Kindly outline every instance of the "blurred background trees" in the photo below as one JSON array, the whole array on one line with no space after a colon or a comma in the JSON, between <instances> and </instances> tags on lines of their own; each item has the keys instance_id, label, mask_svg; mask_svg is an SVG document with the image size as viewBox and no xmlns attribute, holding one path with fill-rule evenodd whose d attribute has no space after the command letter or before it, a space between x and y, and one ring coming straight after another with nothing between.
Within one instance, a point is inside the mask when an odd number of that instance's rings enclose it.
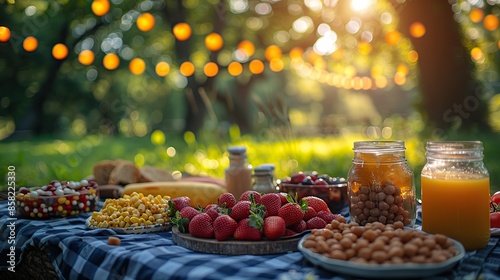
<instances>
[{"instance_id":1,"label":"blurred background trees","mask_svg":"<svg viewBox=\"0 0 500 280\"><path fill-rule=\"evenodd\" d=\"M499 60L498 1L366 0L338 1L334 0L274 1L240 0L212 0L140 1L104 0L84 1L0 0L0 139L46 134L77 136L96 133L111 135L143 136L156 130L172 133L209 131L226 136L234 127L242 132L271 137L317 133L338 134L356 132L374 138L398 137L402 134L426 131L440 135L451 129L475 129L500 131L500 100L497 87Z\"/></svg>"}]
</instances>

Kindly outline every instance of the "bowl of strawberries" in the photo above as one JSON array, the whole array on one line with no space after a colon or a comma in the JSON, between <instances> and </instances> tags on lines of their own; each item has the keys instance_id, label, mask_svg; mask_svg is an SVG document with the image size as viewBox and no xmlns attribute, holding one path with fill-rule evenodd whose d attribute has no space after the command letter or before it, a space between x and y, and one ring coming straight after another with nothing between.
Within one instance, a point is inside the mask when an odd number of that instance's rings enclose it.
<instances>
[{"instance_id":1,"label":"bowl of strawberries","mask_svg":"<svg viewBox=\"0 0 500 280\"><path fill-rule=\"evenodd\" d=\"M300 171L282 180L279 184L280 191L287 193L293 196L297 195L298 199L309 196L315 196L320 198L326 202L329 208L332 213L340 213L344 207L348 207L347 180L341 177L333 177L327 174L320 174L315 171L306 172Z\"/></svg>"}]
</instances>

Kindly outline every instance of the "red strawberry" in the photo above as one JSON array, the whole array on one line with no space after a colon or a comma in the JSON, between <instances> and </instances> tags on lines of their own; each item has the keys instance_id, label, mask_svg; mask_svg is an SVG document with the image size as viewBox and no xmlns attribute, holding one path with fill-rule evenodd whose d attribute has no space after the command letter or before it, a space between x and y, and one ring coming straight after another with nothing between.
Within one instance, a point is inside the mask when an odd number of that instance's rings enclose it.
<instances>
[{"instance_id":1,"label":"red strawberry","mask_svg":"<svg viewBox=\"0 0 500 280\"><path fill-rule=\"evenodd\" d=\"M307 196L303 198L307 203L308 206L312 207L317 211L315 212L324 211L330 211L326 202L320 198L319 198L315 196Z\"/></svg>"},{"instance_id":2,"label":"red strawberry","mask_svg":"<svg viewBox=\"0 0 500 280\"><path fill-rule=\"evenodd\" d=\"M318 217L313 217L307 221L307 229L320 229L325 228L326 224L326 222L322 219Z\"/></svg>"},{"instance_id":3,"label":"red strawberry","mask_svg":"<svg viewBox=\"0 0 500 280\"><path fill-rule=\"evenodd\" d=\"M312 217L316 217L317 215L317 213L315 209L310 206L309 205L306 211L305 212L305 216L304 214L303 220L307 221L308 220L312 218Z\"/></svg>"},{"instance_id":4,"label":"red strawberry","mask_svg":"<svg viewBox=\"0 0 500 280\"><path fill-rule=\"evenodd\" d=\"M212 224L212 220L210 216L205 213L201 213L192 218L192 219L189 224L189 231L191 235L195 237L206 238L213 238L214 236L214 230Z\"/></svg>"},{"instance_id":5,"label":"red strawberry","mask_svg":"<svg viewBox=\"0 0 500 280\"><path fill-rule=\"evenodd\" d=\"M206 211L212 208L218 208L219 206L218 204L214 203L207 205L204 210Z\"/></svg>"},{"instance_id":6,"label":"red strawberry","mask_svg":"<svg viewBox=\"0 0 500 280\"><path fill-rule=\"evenodd\" d=\"M289 195L285 192L279 192L278 195L280 196L281 202L281 206L286 205L284 204L288 203L287 196Z\"/></svg>"},{"instance_id":7,"label":"red strawberry","mask_svg":"<svg viewBox=\"0 0 500 280\"><path fill-rule=\"evenodd\" d=\"M232 209L229 215L237 222L241 220L249 217L252 203L249 201L244 200L236 203Z\"/></svg>"},{"instance_id":8,"label":"red strawberry","mask_svg":"<svg viewBox=\"0 0 500 280\"><path fill-rule=\"evenodd\" d=\"M174 205L174 209L177 211L179 211L185 207L190 206L190 198L187 196L183 196L181 197L177 197L173 198L170 200Z\"/></svg>"},{"instance_id":9,"label":"red strawberry","mask_svg":"<svg viewBox=\"0 0 500 280\"><path fill-rule=\"evenodd\" d=\"M215 220L219 215L218 207L212 207L207 210L205 210L206 215L207 214L211 217L212 221L216 221Z\"/></svg>"},{"instance_id":10,"label":"red strawberry","mask_svg":"<svg viewBox=\"0 0 500 280\"><path fill-rule=\"evenodd\" d=\"M184 207L184 208L180 210L180 216L181 218L185 218L189 220L189 221L195 216L200 213L198 210L190 206L186 207Z\"/></svg>"},{"instance_id":11,"label":"red strawberry","mask_svg":"<svg viewBox=\"0 0 500 280\"><path fill-rule=\"evenodd\" d=\"M240 196L239 201L250 201L251 194L253 194L253 198L255 203L260 203L261 196L259 192L253 190L249 190L247 191L246 191Z\"/></svg>"},{"instance_id":12,"label":"red strawberry","mask_svg":"<svg viewBox=\"0 0 500 280\"><path fill-rule=\"evenodd\" d=\"M262 239L262 234L260 230L250 225L250 218L246 218L239 221L236 229L234 233L234 238L238 240L250 240L257 241Z\"/></svg>"},{"instance_id":13,"label":"red strawberry","mask_svg":"<svg viewBox=\"0 0 500 280\"><path fill-rule=\"evenodd\" d=\"M299 204L293 202L289 202L281 207L279 210L278 215L284 219L287 227L294 224L299 223L303 218L305 213L304 211Z\"/></svg>"},{"instance_id":14,"label":"red strawberry","mask_svg":"<svg viewBox=\"0 0 500 280\"><path fill-rule=\"evenodd\" d=\"M285 233L286 225L285 227L285 222L282 217L276 216L270 216L264 219L263 229L264 235L267 239L271 240L275 240L280 238Z\"/></svg>"},{"instance_id":15,"label":"red strawberry","mask_svg":"<svg viewBox=\"0 0 500 280\"><path fill-rule=\"evenodd\" d=\"M307 228L307 224L305 220L301 220L299 223L289 226L289 229L293 230L294 232L299 233L305 231Z\"/></svg>"},{"instance_id":16,"label":"red strawberry","mask_svg":"<svg viewBox=\"0 0 500 280\"><path fill-rule=\"evenodd\" d=\"M232 218L228 215L224 214L220 216L219 216L214 220L213 225L215 237L218 241L223 241L233 237L233 236L238 225L238 223Z\"/></svg>"},{"instance_id":17,"label":"red strawberry","mask_svg":"<svg viewBox=\"0 0 500 280\"><path fill-rule=\"evenodd\" d=\"M218 200L218 204L219 206L223 206L225 202L225 208L232 208L236 203L237 202L235 196L231 193L227 192L229 193L224 193L219 196Z\"/></svg>"},{"instance_id":18,"label":"red strawberry","mask_svg":"<svg viewBox=\"0 0 500 280\"><path fill-rule=\"evenodd\" d=\"M272 216L277 216L279 210L281 206L281 201L280 196L276 193L267 193L262 196L260 200L260 203L266 207L266 213L265 217Z\"/></svg>"},{"instance_id":19,"label":"red strawberry","mask_svg":"<svg viewBox=\"0 0 500 280\"><path fill-rule=\"evenodd\" d=\"M192 218L200 213L199 211L192 207L188 206L183 208L179 211L175 211L175 216L171 218L172 223L177 226L180 231L184 233L188 232L189 228L189 224Z\"/></svg>"},{"instance_id":20,"label":"red strawberry","mask_svg":"<svg viewBox=\"0 0 500 280\"><path fill-rule=\"evenodd\" d=\"M332 222L331 221L333 220L338 216L341 214L334 214L329 211L319 211L316 216L324 220L327 224Z\"/></svg>"}]
</instances>

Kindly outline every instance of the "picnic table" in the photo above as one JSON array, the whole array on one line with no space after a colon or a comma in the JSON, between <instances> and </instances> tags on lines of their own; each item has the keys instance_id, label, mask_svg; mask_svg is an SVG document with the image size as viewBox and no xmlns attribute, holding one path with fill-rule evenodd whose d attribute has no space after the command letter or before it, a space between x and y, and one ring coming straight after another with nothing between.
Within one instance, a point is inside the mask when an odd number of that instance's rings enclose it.
<instances>
[{"instance_id":1,"label":"picnic table","mask_svg":"<svg viewBox=\"0 0 500 280\"><path fill-rule=\"evenodd\" d=\"M195 252L175 244L172 239L172 231L141 234L117 234L113 229L88 229L85 223L90 214L81 214L64 218L45 220L35 220L15 218L8 215L7 201L2 201L0 207L0 279L158 279L242 279L352 279L354 278L323 269L312 264L298 251L267 255L221 255ZM491 236L488 246L481 250L467 252L465 257L450 271L444 273L433 279L500 279L500 236ZM121 240L121 246L109 246L107 241L110 236L118 236ZM417 212L417 227L420 223L421 212ZM344 209L341 214L348 215L348 211ZM15 263L8 263L12 256ZM16 272L8 271L13 266Z\"/></svg>"}]
</instances>

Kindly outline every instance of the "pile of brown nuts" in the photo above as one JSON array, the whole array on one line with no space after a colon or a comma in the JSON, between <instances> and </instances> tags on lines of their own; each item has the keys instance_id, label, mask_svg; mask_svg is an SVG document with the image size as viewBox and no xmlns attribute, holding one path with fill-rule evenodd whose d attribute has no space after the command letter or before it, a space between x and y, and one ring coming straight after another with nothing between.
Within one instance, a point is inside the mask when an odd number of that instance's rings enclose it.
<instances>
[{"instance_id":1,"label":"pile of brown nuts","mask_svg":"<svg viewBox=\"0 0 500 280\"><path fill-rule=\"evenodd\" d=\"M345 218L341 217L335 219L323 229L314 229L304 242L303 246L313 252L334 259L370 264L391 264L414 263L438 263L443 262L458 254L458 249L453 243L451 239L442 234L430 235L417 230L405 229L403 223L399 221L393 224L385 225L379 222L369 223L362 227L357 223L353 222L346 224Z\"/></svg>"},{"instance_id":2,"label":"pile of brown nuts","mask_svg":"<svg viewBox=\"0 0 500 280\"><path fill-rule=\"evenodd\" d=\"M404 199L401 195L401 189L388 180L384 185L374 184L370 186L363 185L356 191L350 193L350 212L351 220L360 224L360 225L364 225L368 223L379 222L383 224L393 224L399 221L403 223L406 226L411 224L410 212L403 207L403 203Z\"/></svg>"}]
</instances>

